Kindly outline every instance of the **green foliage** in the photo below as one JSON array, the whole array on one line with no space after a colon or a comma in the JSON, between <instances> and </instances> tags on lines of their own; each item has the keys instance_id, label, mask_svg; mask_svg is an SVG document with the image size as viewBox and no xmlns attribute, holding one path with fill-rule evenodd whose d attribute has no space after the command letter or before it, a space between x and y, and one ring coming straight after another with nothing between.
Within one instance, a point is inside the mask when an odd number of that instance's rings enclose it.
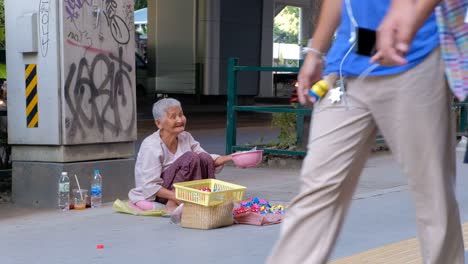
<instances>
[{"instance_id":1,"label":"green foliage","mask_svg":"<svg viewBox=\"0 0 468 264\"><path fill-rule=\"evenodd\" d=\"M141 8L146 8L147 6L147 0L135 0L134 9L134 10L143 9Z\"/></svg>"},{"instance_id":2,"label":"green foliage","mask_svg":"<svg viewBox=\"0 0 468 264\"><path fill-rule=\"evenodd\" d=\"M274 18L274 26L273 39L275 43L281 43L298 44L299 18L299 8L292 6L287 6Z\"/></svg>"},{"instance_id":3,"label":"green foliage","mask_svg":"<svg viewBox=\"0 0 468 264\"><path fill-rule=\"evenodd\" d=\"M297 142L296 121L297 114L293 113L273 113L272 118L272 125L279 128L280 132L278 137L279 141L277 145L281 149L292 147L290 146L295 146Z\"/></svg>"}]
</instances>

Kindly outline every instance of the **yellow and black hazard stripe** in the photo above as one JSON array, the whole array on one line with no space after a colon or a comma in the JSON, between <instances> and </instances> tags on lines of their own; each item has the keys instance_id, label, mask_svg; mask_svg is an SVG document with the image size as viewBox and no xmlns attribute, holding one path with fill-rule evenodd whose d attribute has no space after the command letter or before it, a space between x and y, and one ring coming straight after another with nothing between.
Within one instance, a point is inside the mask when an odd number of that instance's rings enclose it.
<instances>
[{"instance_id":1,"label":"yellow and black hazard stripe","mask_svg":"<svg viewBox=\"0 0 468 264\"><path fill-rule=\"evenodd\" d=\"M25 64L25 82L26 88L25 92L26 102L26 112L27 128L37 128L39 124L38 100L37 85L37 64Z\"/></svg>"}]
</instances>

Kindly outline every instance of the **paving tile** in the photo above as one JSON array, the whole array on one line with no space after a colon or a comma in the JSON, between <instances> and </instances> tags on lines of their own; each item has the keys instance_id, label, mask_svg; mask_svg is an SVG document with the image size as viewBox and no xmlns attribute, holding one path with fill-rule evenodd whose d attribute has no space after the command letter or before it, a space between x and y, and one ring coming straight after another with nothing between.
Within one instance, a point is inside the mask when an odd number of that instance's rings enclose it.
<instances>
[{"instance_id":1,"label":"paving tile","mask_svg":"<svg viewBox=\"0 0 468 264\"><path fill-rule=\"evenodd\" d=\"M358 253L354 255L341 258L330 262L330 264L361 264L365 263L380 264L399 264L403 263L407 264L418 263L422 263L422 259L419 250L419 241L415 238L410 239L394 243L373 249ZM468 247L468 222L462 225L464 241L465 243L465 251Z\"/></svg>"}]
</instances>

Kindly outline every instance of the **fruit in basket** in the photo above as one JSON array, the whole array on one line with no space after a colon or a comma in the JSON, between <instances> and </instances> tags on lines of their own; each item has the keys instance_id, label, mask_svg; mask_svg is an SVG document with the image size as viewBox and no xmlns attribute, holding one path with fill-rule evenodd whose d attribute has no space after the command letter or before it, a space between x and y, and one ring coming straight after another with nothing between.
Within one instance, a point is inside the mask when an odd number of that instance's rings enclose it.
<instances>
[{"instance_id":1,"label":"fruit in basket","mask_svg":"<svg viewBox=\"0 0 468 264\"><path fill-rule=\"evenodd\" d=\"M246 151L238 152L231 154L232 158L233 161L236 166L240 168L247 168L256 167L262 160L263 154L263 150L252 150L250 151Z\"/></svg>"},{"instance_id":2,"label":"fruit in basket","mask_svg":"<svg viewBox=\"0 0 468 264\"><path fill-rule=\"evenodd\" d=\"M204 188L198 188L198 190L199 190L207 192L211 192L211 189L207 187L202 187Z\"/></svg>"}]
</instances>

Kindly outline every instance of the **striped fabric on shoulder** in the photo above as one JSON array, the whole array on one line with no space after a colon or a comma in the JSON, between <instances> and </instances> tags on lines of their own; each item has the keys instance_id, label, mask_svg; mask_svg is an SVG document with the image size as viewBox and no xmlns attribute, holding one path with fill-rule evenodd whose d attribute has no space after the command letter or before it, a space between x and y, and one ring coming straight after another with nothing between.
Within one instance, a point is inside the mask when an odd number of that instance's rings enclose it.
<instances>
[{"instance_id":1,"label":"striped fabric on shoulder","mask_svg":"<svg viewBox=\"0 0 468 264\"><path fill-rule=\"evenodd\" d=\"M446 65L446 73L450 87L454 94L460 101L464 101L468 95L468 24L464 22L467 14L468 1L464 0L443 0L440 5L436 8L436 12L443 58Z\"/></svg>"}]
</instances>

